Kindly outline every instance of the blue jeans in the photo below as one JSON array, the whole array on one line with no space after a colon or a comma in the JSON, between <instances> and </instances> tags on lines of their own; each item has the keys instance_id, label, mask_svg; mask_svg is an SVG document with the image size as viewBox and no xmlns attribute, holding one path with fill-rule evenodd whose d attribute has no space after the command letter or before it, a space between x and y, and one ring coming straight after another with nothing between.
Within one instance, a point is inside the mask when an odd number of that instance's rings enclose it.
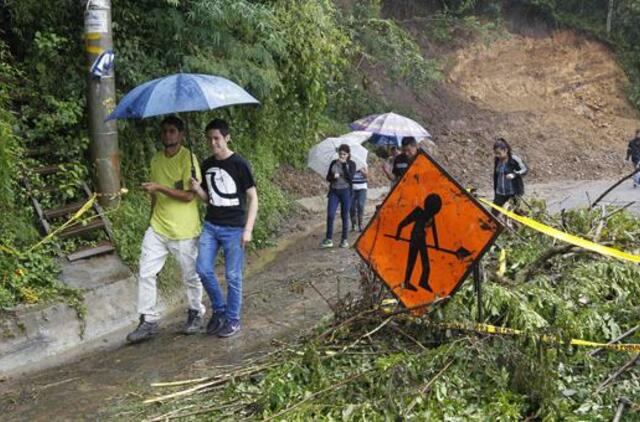
<instances>
[{"instance_id":1,"label":"blue jeans","mask_svg":"<svg viewBox=\"0 0 640 422\"><path fill-rule=\"evenodd\" d=\"M205 221L199 240L196 270L211 301L213 311L224 316L228 320L232 322L239 322L242 299L242 281L244 257L244 251L241 245L243 227L220 226ZM215 273L215 262L219 248L223 248L225 264L225 277L227 285L227 297L226 302Z\"/></svg>"},{"instance_id":2,"label":"blue jeans","mask_svg":"<svg viewBox=\"0 0 640 422\"><path fill-rule=\"evenodd\" d=\"M349 213L351 198L351 188L346 188L344 189L330 189L328 197L327 218L327 222L326 239L332 239L333 235L333 225L338 205L340 205L342 224L342 240L346 240L348 236L349 220Z\"/></svg>"},{"instance_id":3,"label":"blue jeans","mask_svg":"<svg viewBox=\"0 0 640 422\"><path fill-rule=\"evenodd\" d=\"M353 190L351 207L350 208L350 212L351 222L352 226L356 226L360 227L363 223L364 210L366 202L367 194L367 189L360 189L356 190Z\"/></svg>"}]
</instances>

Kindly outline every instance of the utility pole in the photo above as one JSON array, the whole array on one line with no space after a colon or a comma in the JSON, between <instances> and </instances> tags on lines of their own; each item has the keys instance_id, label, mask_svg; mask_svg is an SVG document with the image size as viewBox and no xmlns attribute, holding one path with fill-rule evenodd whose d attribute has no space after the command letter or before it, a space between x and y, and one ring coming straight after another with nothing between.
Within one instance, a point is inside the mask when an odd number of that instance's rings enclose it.
<instances>
[{"instance_id":1,"label":"utility pole","mask_svg":"<svg viewBox=\"0 0 640 422\"><path fill-rule=\"evenodd\" d=\"M606 26L607 36L609 36L610 38L612 27L612 22L614 10L614 0L609 0L607 17Z\"/></svg>"},{"instance_id":2,"label":"utility pole","mask_svg":"<svg viewBox=\"0 0 640 422\"><path fill-rule=\"evenodd\" d=\"M85 44L88 63L88 89L87 98L90 138L90 155L92 166L92 172L95 189L100 195L99 200L104 207L112 207L118 204L120 199L120 154L118 145L116 120L105 122L105 118L115 108L115 75L112 67L113 59L113 48L111 0L87 0L85 4L84 25Z\"/></svg>"}]
</instances>

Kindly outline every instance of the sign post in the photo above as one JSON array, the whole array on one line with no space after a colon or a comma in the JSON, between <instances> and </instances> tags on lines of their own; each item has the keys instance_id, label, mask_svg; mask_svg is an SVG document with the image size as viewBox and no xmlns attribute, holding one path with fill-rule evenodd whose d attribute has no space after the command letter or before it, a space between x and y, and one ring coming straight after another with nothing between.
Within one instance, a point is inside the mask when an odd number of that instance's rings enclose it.
<instances>
[{"instance_id":1,"label":"sign post","mask_svg":"<svg viewBox=\"0 0 640 422\"><path fill-rule=\"evenodd\" d=\"M477 322L482 323L484 319L483 316L482 290L483 273L481 267L481 262L477 262L474 266L473 274L474 276L474 285L477 298Z\"/></svg>"},{"instance_id":2,"label":"sign post","mask_svg":"<svg viewBox=\"0 0 640 422\"><path fill-rule=\"evenodd\" d=\"M433 302L453 294L470 274L477 271L476 284L479 300L481 296L478 263L502 230L500 223L470 194L433 159L422 149L404 175L388 195L354 246L360 256L372 269L404 306L410 309L424 309Z\"/></svg>"}]
</instances>

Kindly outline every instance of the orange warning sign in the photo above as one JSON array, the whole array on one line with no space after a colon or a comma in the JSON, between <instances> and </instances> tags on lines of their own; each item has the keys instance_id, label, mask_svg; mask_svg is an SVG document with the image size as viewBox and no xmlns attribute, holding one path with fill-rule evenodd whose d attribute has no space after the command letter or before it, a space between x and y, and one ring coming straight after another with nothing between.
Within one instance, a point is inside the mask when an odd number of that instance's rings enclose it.
<instances>
[{"instance_id":1,"label":"orange warning sign","mask_svg":"<svg viewBox=\"0 0 640 422\"><path fill-rule=\"evenodd\" d=\"M412 308L427 305L435 300L453 294L472 270L472 264L483 255L503 228L493 216L489 213L438 164L421 150L418 155L401 179L390 192L356 243L356 250L407 308Z\"/></svg>"}]
</instances>

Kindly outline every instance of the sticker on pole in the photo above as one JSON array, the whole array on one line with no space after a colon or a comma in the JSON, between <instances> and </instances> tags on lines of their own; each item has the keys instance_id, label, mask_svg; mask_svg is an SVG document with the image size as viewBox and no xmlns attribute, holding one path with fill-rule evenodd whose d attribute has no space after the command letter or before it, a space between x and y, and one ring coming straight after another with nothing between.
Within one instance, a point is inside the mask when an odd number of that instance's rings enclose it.
<instances>
[{"instance_id":1,"label":"sticker on pole","mask_svg":"<svg viewBox=\"0 0 640 422\"><path fill-rule=\"evenodd\" d=\"M438 164L421 150L402 178L390 192L355 245L358 253L407 308L423 307L439 299L453 294L472 270L473 264L481 258L503 228L493 216L489 213Z\"/></svg>"},{"instance_id":2,"label":"sticker on pole","mask_svg":"<svg viewBox=\"0 0 640 422\"><path fill-rule=\"evenodd\" d=\"M107 10L90 10L85 11L84 24L85 33L93 34L94 33L108 33L108 14Z\"/></svg>"}]
</instances>

